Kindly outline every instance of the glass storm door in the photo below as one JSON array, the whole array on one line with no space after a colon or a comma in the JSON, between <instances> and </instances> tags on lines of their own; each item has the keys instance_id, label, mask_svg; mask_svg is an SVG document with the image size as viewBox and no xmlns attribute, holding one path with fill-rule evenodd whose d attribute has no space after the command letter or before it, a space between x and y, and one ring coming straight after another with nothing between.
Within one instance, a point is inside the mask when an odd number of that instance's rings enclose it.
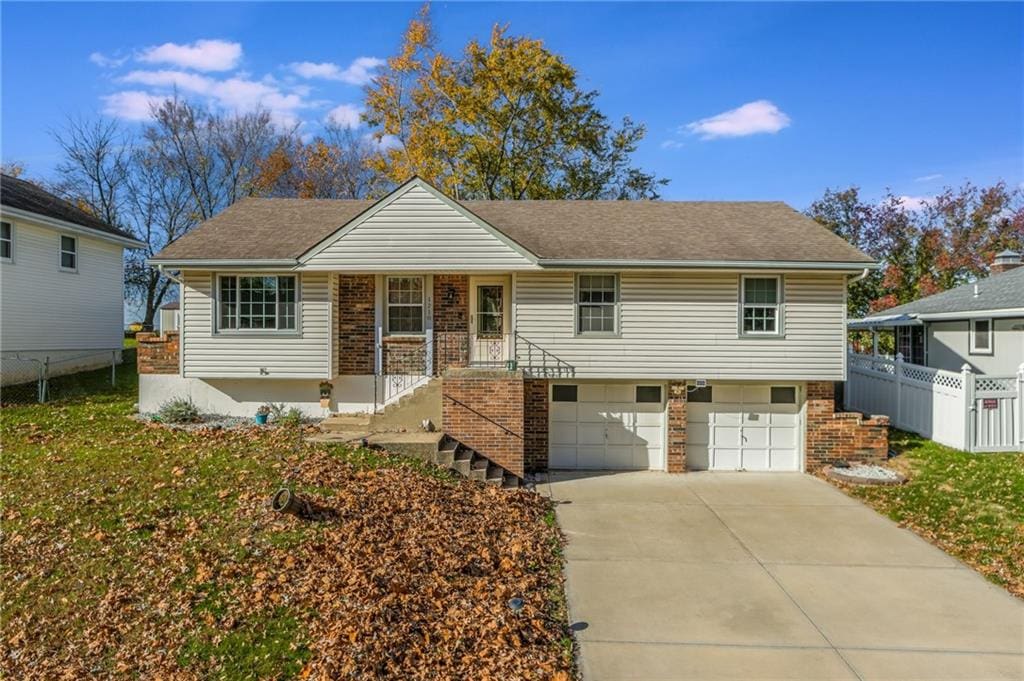
<instances>
[{"instance_id":1,"label":"glass storm door","mask_svg":"<svg viewBox=\"0 0 1024 681\"><path fill-rule=\"evenodd\" d=\"M507 286L503 283L493 283L489 281L476 283L471 287L471 362L476 364L503 365L508 357L508 311L506 301Z\"/></svg>"}]
</instances>

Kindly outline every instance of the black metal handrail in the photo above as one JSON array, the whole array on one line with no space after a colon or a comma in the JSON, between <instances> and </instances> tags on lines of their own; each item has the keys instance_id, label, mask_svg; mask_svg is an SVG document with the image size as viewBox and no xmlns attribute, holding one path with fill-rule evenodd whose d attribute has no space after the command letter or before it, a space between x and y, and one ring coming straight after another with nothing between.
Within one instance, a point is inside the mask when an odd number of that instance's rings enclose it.
<instances>
[{"instance_id":1,"label":"black metal handrail","mask_svg":"<svg viewBox=\"0 0 1024 681\"><path fill-rule=\"evenodd\" d=\"M465 331L437 331L431 338L416 342L408 339L395 339L377 342L374 377L374 413L395 398L441 374L449 367L477 367L495 369L520 369L528 376L538 378L566 378L575 376L575 367L515 331L511 335L512 348L505 348L509 336L491 338L479 336L474 339Z\"/></svg>"},{"instance_id":2,"label":"black metal handrail","mask_svg":"<svg viewBox=\"0 0 1024 681\"><path fill-rule=\"evenodd\" d=\"M513 335L515 345L514 354L518 368L531 377L548 378L569 378L575 376L575 367L515 331ZM521 342L525 347L525 352L520 352Z\"/></svg>"}]
</instances>

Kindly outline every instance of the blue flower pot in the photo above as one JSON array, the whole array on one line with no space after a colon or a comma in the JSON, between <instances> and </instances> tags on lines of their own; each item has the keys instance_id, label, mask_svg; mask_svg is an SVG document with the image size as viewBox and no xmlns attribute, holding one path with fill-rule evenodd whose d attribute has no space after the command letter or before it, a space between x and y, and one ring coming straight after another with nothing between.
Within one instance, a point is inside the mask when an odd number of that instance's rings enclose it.
<instances>
[{"instance_id":1,"label":"blue flower pot","mask_svg":"<svg viewBox=\"0 0 1024 681\"><path fill-rule=\"evenodd\" d=\"M269 414L255 414L255 420L256 424L261 425L267 425Z\"/></svg>"}]
</instances>

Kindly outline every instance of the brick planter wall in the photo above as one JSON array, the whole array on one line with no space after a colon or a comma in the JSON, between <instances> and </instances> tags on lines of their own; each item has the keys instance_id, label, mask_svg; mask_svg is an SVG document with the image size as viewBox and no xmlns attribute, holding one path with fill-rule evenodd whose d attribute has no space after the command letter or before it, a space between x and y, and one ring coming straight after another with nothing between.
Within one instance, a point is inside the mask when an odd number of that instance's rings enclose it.
<instances>
[{"instance_id":1,"label":"brick planter wall","mask_svg":"<svg viewBox=\"0 0 1024 681\"><path fill-rule=\"evenodd\" d=\"M344 375L373 375L375 367L375 279L373 275L339 275L337 297L338 303L338 373Z\"/></svg>"},{"instance_id":2,"label":"brick planter wall","mask_svg":"<svg viewBox=\"0 0 1024 681\"><path fill-rule=\"evenodd\" d=\"M878 464L886 460L888 449L888 433L889 419L885 416L874 416L867 418L856 412L835 412L834 387L833 382L807 382L806 420L806 441L805 451L807 472L812 472L839 460L854 463Z\"/></svg>"},{"instance_id":3,"label":"brick planter wall","mask_svg":"<svg viewBox=\"0 0 1024 681\"><path fill-rule=\"evenodd\" d=\"M673 381L668 384L667 406L668 416L667 469L669 473L682 473L686 471L687 392L685 382Z\"/></svg>"},{"instance_id":4,"label":"brick planter wall","mask_svg":"<svg viewBox=\"0 0 1024 681\"><path fill-rule=\"evenodd\" d=\"M162 337L158 334L149 332L140 332L136 334L137 346L137 369L139 374L154 374L175 375L179 373L180 336L178 332L167 331Z\"/></svg>"},{"instance_id":5,"label":"brick planter wall","mask_svg":"<svg viewBox=\"0 0 1024 681\"><path fill-rule=\"evenodd\" d=\"M468 336L469 326L468 297L469 275L434 275L433 282L433 323L435 343L435 367L441 372L450 367L467 367L469 349Z\"/></svg>"},{"instance_id":6,"label":"brick planter wall","mask_svg":"<svg viewBox=\"0 0 1024 681\"><path fill-rule=\"evenodd\" d=\"M528 379L524 381L524 466L527 471L538 471L545 470L548 465L549 421L548 380Z\"/></svg>"},{"instance_id":7,"label":"brick planter wall","mask_svg":"<svg viewBox=\"0 0 1024 681\"><path fill-rule=\"evenodd\" d=\"M445 433L520 477L524 474L524 380L521 372L493 371L474 369L451 369L444 373L442 384L442 428Z\"/></svg>"}]
</instances>

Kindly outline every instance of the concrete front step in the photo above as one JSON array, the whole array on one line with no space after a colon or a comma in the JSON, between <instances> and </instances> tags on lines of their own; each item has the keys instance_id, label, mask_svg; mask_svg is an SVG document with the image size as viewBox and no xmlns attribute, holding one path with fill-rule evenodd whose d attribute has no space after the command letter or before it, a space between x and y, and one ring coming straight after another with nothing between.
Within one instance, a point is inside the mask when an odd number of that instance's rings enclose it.
<instances>
[{"instance_id":1,"label":"concrete front step","mask_svg":"<svg viewBox=\"0 0 1024 681\"><path fill-rule=\"evenodd\" d=\"M371 414L356 413L354 414L334 414L322 420L320 424L321 430L329 432L349 432L365 430L366 432L370 432Z\"/></svg>"}]
</instances>

